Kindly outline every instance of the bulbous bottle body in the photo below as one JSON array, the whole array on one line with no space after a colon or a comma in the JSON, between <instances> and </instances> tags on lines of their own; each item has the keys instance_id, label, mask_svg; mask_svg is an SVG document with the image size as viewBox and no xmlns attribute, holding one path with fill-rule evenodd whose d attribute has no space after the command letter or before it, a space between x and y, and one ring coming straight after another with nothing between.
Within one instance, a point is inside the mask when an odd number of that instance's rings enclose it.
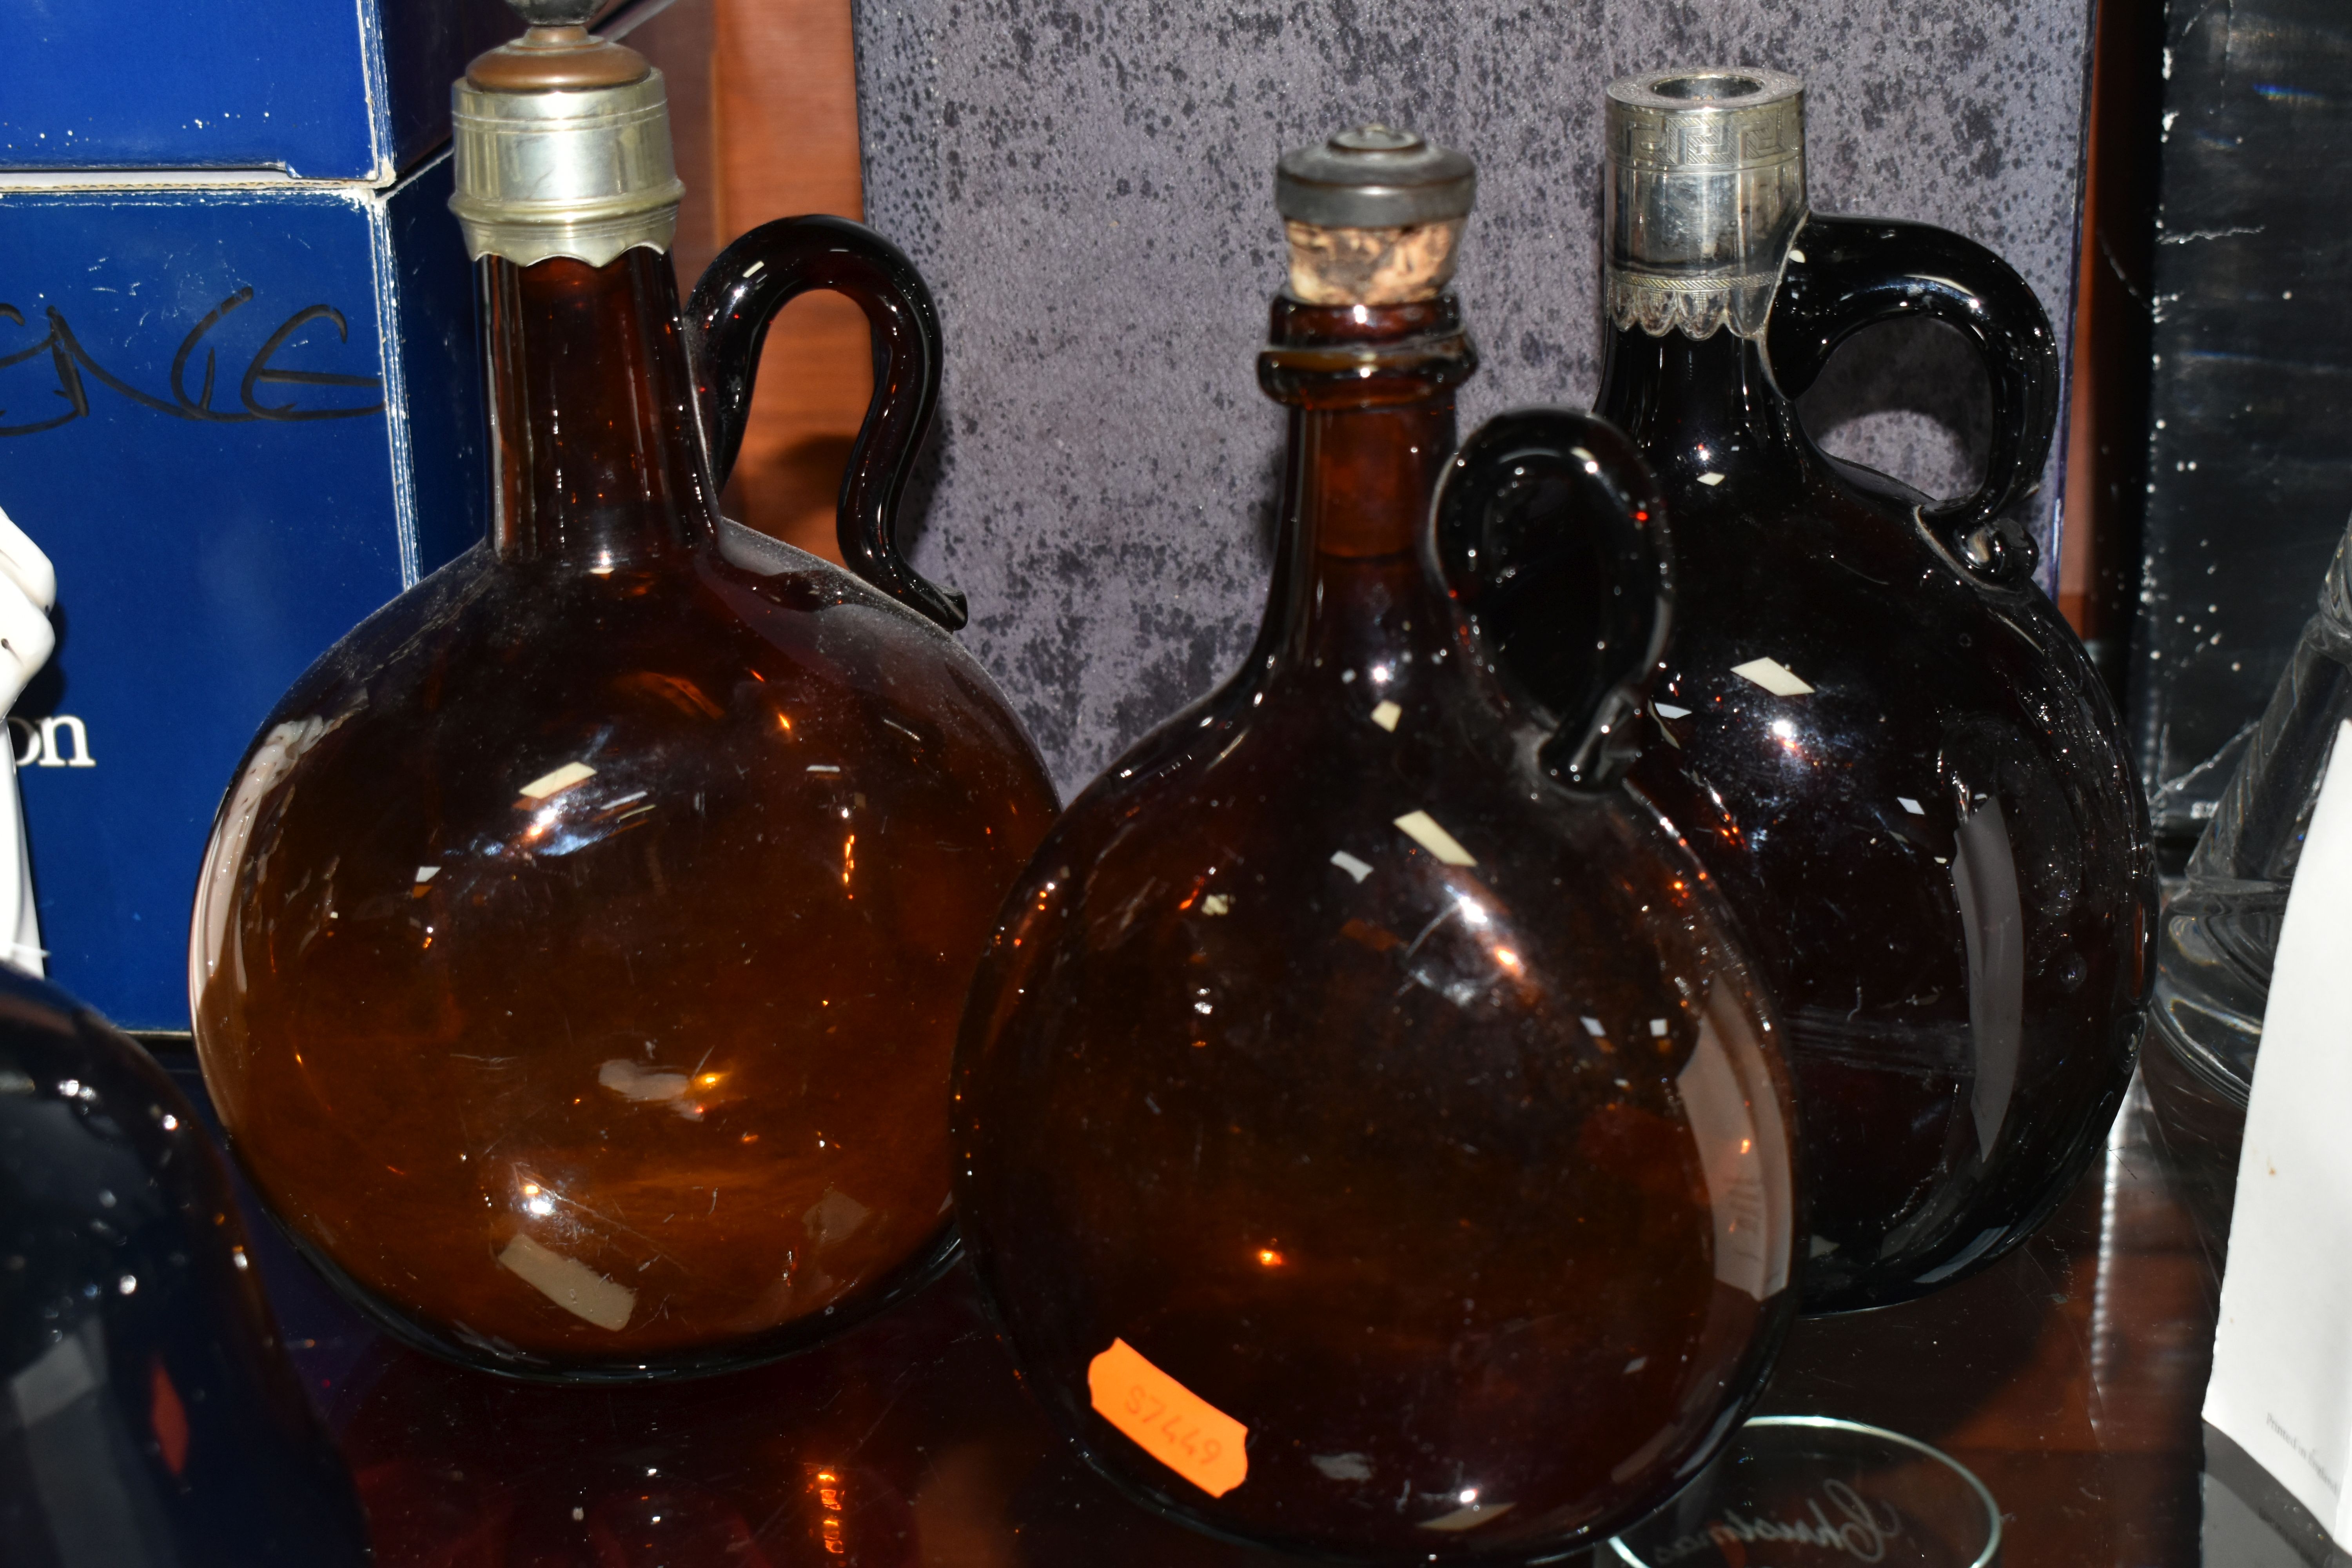
<instances>
[{"instance_id":1,"label":"bulbous bottle body","mask_svg":"<svg viewBox=\"0 0 2352 1568\"><path fill-rule=\"evenodd\" d=\"M2143 1022L2153 903L2152 858L2117 716L2080 644L2032 583L1975 578L1917 521L1923 498L1822 456L1800 437L1777 449L1731 437L1678 463L1654 453L1675 520L1679 629L1652 700L1650 738L1632 775L1716 876L1780 1005L1798 1087L1809 1185L1808 1308L1836 1310L1899 1301L1994 1259L2039 1225L2097 1152L2130 1076Z\"/></svg>"},{"instance_id":2,"label":"bulbous bottle body","mask_svg":"<svg viewBox=\"0 0 2352 1568\"><path fill-rule=\"evenodd\" d=\"M0 967L0 1368L14 1392L10 1429L0 1436L0 1548L11 1564L120 1564L123 1568L359 1568L370 1558L356 1494L285 1355L247 1253L229 1174L193 1107L143 1050L57 990Z\"/></svg>"},{"instance_id":3,"label":"bulbous bottle body","mask_svg":"<svg viewBox=\"0 0 2352 1568\"><path fill-rule=\"evenodd\" d=\"M1699 1464L1756 1385L1793 1305L1788 1099L1770 1026L1698 868L1628 795L1562 791L1536 761L1544 736L1507 702L1433 578L1425 499L1450 442L1451 400L1429 393L1407 409L1301 408L1294 416L1288 550L1257 650L1240 676L1136 747L1071 805L1010 900L969 1002L957 1062L958 1213L969 1248L1033 1392L1096 1466L1154 1505L1208 1530L1287 1549L1369 1561L1482 1558L1577 1543L1655 1501ZM1276 350L1342 321L1288 302L1276 307Z\"/></svg>"},{"instance_id":4,"label":"bulbous bottle body","mask_svg":"<svg viewBox=\"0 0 2352 1568\"><path fill-rule=\"evenodd\" d=\"M192 1005L207 1083L247 1173L306 1251L397 1332L437 1352L520 1375L621 1379L711 1371L799 1348L921 1282L951 1246L943 1093L960 1002L992 913L1055 809L1042 765L982 669L936 625L833 565L716 519L666 259L641 250L609 266L486 263L505 484L499 532L364 622L301 678L268 720L223 805L202 879L191 944Z\"/></svg>"},{"instance_id":5,"label":"bulbous bottle body","mask_svg":"<svg viewBox=\"0 0 2352 1568\"><path fill-rule=\"evenodd\" d=\"M593 575L506 567L480 545L358 629L288 692L225 805L196 925L199 1036L216 1105L255 1184L309 1249L416 1333L517 1370L631 1370L788 1341L812 1319L919 1279L943 1245L949 1166L937 1106L975 942L1051 811L1050 789L985 679L944 633L824 562L731 530L677 569Z\"/></svg>"},{"instance_id":6,"label":"bulbous bottle body","mask_svg":"<svg viewBox=\"0 0 2352 1568\"><path fill-rule=\"evenodd\" d=\"M1658 71L1610 85L1604 212L1604 369L1598 407L1646 458L1671 510L1678 615L1630 782L1666 815L1719 883L1780 1005L1799 1089L1810 1195L1805 1295L1811 1311L1899 1302L1987 1265L2039 1226L2094 1156L2128 1082L2144 1019L2156 884L2146 816L2116 715L2080 644L2032 580L2035 546L2011 512L2040 482L2054 425L2060 371L2049 319L2018 274L1980 245L1927 225L1811 214L1805 201L1803 84L1779 72L1742 69ZM1993 402L1987 469L1974 494L1942 504L1823 454L1803 429L1793 404L1840 342L1873 322L1926 315L1967 336L1985 363ZM1556 708L1585 700L1594 658L1577 626L1595 591L1570 540L1523 526L1516 534L1448 538L1447 565L1515 677Z\"/></svg>"}]
</instances>

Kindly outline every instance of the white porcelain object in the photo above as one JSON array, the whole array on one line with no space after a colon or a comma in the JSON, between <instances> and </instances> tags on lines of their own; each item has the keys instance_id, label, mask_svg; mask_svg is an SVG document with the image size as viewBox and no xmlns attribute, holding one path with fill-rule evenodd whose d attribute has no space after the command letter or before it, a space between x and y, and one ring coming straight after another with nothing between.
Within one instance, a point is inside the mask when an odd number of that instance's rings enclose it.
<instances>
[{"instance_id":1,"label":"white porcelain object","mask_svg":"<svg viewBox=\"0 0 2352 1568\"><path fill-rule=\"evenodd\" d=\"M56 574L50 560L6 514L0 510L0 713L8 710L55 650L57 635L47 615L56 598ZM14 744L6 747L7 783L0 792L0 959L34 976L45 976L45 952L41 947L21 801L15 777Z\"/></svg>"}]
</instances>

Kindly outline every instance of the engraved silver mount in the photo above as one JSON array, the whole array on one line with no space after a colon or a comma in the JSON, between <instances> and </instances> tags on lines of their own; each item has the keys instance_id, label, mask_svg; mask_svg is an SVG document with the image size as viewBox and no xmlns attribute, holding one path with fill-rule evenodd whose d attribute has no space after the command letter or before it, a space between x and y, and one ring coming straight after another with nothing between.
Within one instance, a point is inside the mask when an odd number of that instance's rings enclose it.
<instances>
[{"instance_id":1,"label":"engraved silver mount","mask_svg":"<svg viewBox=\"0 0 2352 1568\"><path fill-rule=\"evenodd\" d=\"M1761 337L1789 252L1807 213L1803 148L1803 86L1795 77L1759 68L1663 70L1620 79L1607 88L1604 282L1608 317L1618 331L1638 325L1654 337L1677 331L1702 341L1727 325L1744 339Z\"/></svg>"},{"instance_id":2,"label":"engraved silver mount","mask_svg":"<svg viewBox=\"0 0 2352 1568\"><path fill-rule=\"evenodd\" d=\"M474 260L493 254L520 266L565 256L600 268L641 245L666 253L672 246L684 186L676 174L664 78L655 69L643 79L623 86L571 90L490 92L460 79L453 91L456 193L450 200Z\"/></svg>"}]
</instances>

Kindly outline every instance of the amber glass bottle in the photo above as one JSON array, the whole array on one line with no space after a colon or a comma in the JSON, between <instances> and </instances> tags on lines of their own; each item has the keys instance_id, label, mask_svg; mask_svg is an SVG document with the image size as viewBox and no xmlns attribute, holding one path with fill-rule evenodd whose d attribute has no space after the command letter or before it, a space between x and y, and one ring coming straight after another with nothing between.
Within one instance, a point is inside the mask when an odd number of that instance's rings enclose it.
<instances>
[{"instance_id":1,"label":"amber glass bottle","mask_svg":"<svg viewBox=\"0 0 2352 1568\"><path fill-rule=\"evenodd\" d=\"M2016 273L1979 245L1926 226L1809 215L1804 205L1801 87L1774 72L1681 72L1633 79L1610 88L1608 334L1599 412L1626 430L1656 472L1673 510L1677 626L1633 781L1689 839L1730 900L1790 1032L1809 1184L1808 1310L1857 1309L1904 1300L1985 1266L2037 1226L2096 1152L2129 1078L2142 1026L2155 885L2145 814L2116 715L2079 642L2033 581L2034 542L2007 512L2040 481L2056 409L2057 362L2049 321ZM1944 505L1821 452L1791 405L1840 341L1869 322L1914 312L1953 324L1984 354L1995 395L1991 454L1978 492ZM1513 670L1558 705L1581 702L1594 678L1575 619L1592 591L1572 549L1527 519L1517 531L1449 533L1450 567Z\"/></svg>"},{"instance_id":2,"label":"amber glass bottle","mask_svg":"<svg viewBox=\"0 0 2352 1568\"><path fill-rule=\"evenodd\" d=\"M855 576L720 520L666 247L677 185L633 165L661 110L661 79L628 51L543 29L481 63L459 93L459 210L480 255L495 484L493 536L368 619L300 679L268 719L223 805L202 878L192 940L192 1003L207 1084L254 1184L310 1255L404 1337L437 1352L519 1374L624 1378L715 1369L798 1347L920 1281L951 1247L944 1100L955 1017L991 918L1055 804L1038 759L984 675L936 623ZM799 286L842 285L876 314L889 355L844 496L845 541L886 588L953 614L889 549L890 510L937 385L930 305L903 258L854 224L793 219L757 232L720 258L699 300L716 421L730 453L760 328ZM500 194L494 181L550 144L655 208L615 219L612 197L569 218ZM552 58L619 85L516 89ZM616 122L632 137L601 161L559 144Z\"/></svg>"},{"instance_id":3,"label":"amber glass bottle","mask_svg":"<svg viewBox=\"0 0 2352 1568\"><path fill-rule=\"evenodd\" d=\"M1547 738L1505 697L1436 577L1428 516L1441 473L1448 508L1507 510L1557 495L1606 542L1618 607L1584 624L1638 692L1664 626L1657 515L1638 461L1598 420L1560 414L1497 421L1453 460L1454 390L1475 366L1446 277L1471 193L1468 160L1373 126L1286 158L1278 189L1293 242L1292 289L1275 302L1261 383L1291 414L1282 552L1261 637L1241 673L1131 750L1071 806L1015 889L974 985L957 1053L958 1211L970 1250L1033 1393L1097 1467L1149 1502L1216 1532L1326 1556L1389 1561L1484 1558L1570 1547L1664 1498L1734 1425L1793 1308L1787 1094L1769 1025L1699 869L1637 802L1608 785L1610 701L1563 731L1559 761L1584 786L1562 789L1538 762Z\"/></svg>"}]
</instances>

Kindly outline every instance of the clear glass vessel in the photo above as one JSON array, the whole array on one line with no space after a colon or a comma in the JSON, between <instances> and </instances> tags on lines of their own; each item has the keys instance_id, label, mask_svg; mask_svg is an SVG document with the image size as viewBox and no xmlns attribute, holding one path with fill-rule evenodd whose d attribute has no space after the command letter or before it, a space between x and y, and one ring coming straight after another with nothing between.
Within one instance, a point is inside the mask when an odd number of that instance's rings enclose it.
<instances>
[{"instance_id":1,"label":"clear glass vessel","mask_svg":"<svg viewBox=\"0 0 2352 1568\"><path fill-rule=\"evenodd\" d=\"M879 237L840 219L790 219L755 231L715 262L692 306L709 407L701 416L664 236L602 246L481 186L492 155L460 175L458 206L478 245L491 422L494 535L369 618L304 673L265 722L218 815L191 933L191 1004L206 1080L244 1168L304 1250L397 1333L437 1352L520 1375L625 1379L714 1370L799 1348L929 1278L952 1247L944 1101L955 1018L994 910L1055 809L1043 765L984 672L942 629L961 605L908 570L890 545L897 493L929 420L940 367L936 320L914 269ZM884 357L873 409L843 488L843 542L866 580L721 520L701 419L732 457L766 321L794 293L838 287L867 306ZM598 137L600 95L628 94L611 119L642 136L660 79L614 45L547 43L542 27L475 72L495 82L553 68L635 78L614 88L460 89L460 136Z\"/></svg>"},{"instance_id":2,"label":"clear glass vessel","mask_svg":"<svg viewBox=\"0 0 2352 1568\"><path fill-rule=\"evenodd\" d=\"M2117 715L2080 643L2033 581L2034 542L2008 512L2040 480L2054 420L2058 360L2048 320L2016 273L1972 241L1921 225L1809 214L1804 204L1801 89L1790 77L1743 70L1661 72L1611 87L1606 351L1598 412L1624 429L1656 473L1670 509L1678 597L1675 637L1652 696L1633 783L1686 837L1729 900L1790 1035L1808 1178L1807 1310L1851 1310L1900 1301L1983 1268L2038 1226L2096 1153L2129 1079L2144 1020L2157 888L2146 813ZM1916 312L1958 328L1983 353L1995 395L1991 455L1978 492L1943 504L1822 452L1792 405L1839 342L1868 323ZM1450 571L1512 671L1560 711L1591 700L1594 658L1581 627L1602 580L1533 519L1517 530L1447 533Z\"/></svg>"},{"instance_id":3,"label":"clear glass vessel","mask_svg":"<svg viewBox=\"0 0 2352 1568\"><path fill-rule=\"evenodd\" d=\"M249 1257L229 1173L192 1105L142 1048L61 992L0 964L0 1375L10 1394L0 1432L0 1559L18 1568L356 1568L371 1559L358 1498L285 1354Z\"/></svg>"},{"instance_id":4,"label":"clear glass vessel","mask_svg":"<svg viewBox=\"0 0 2352 1568\"><path fill-rule=\"evenodd\" d=\"M1977 1476L1948 1454L1897 1432L1832 1417L1784 1415L1755 1417L1711 1468L1667 1507L1611 1542L1610 1568L1748 1568L1761 1562L1798 1568L1863 1563L1884 1568L1990 1568L2000 1558L2002 1507Z\"/></svg>"},{"instance_id":5,"label":"clear glass vessel","mask_svg":"<svg viewBox=\"0 0 2352 1568\"><path fill-rule=\"evenodd\" d=\"M2331 564L2314 615L2187 865L2182 884L2166 904L2158 949L2153 1015L2158 1036L2201 1080L2242 1107L2248 1100L2288 893L2341 725L2352 717L2352 586L2347 586L2347 539Z\"/></svg>"},{"instance_id":6,"label":"clear glass vessel","mask_svg":"<svg viewBox=\"0 0 2352 1568\"><path fill-rule=\"evenodd\" d=\"M1284 160L1294 283L1274 304L1260 383L1291 411L1281 551L1258 643L1237 675L1133 748L1069 807L1009 900L970 998L957 1059L958 1213L969 1250L1032 1393L1093 1464L1146 1502L1215 1533L1327 1557L1376 1562L1524 1558L1595 1540L1674 1490L1735 1426L1794 1310L1790 1107L1774 1031L1704 873L1654 815L1613 784L1611 721L1650 674L1665 612L1659 514L1641 466L1613 430L1583 415L1538 414L1498 420L1454 454L1454 392L1475 363L1444 276L1469 198L1467 161L1375 126ZM1483 515L1558 500L1602 542L1617 595L1581 629L1610 643L1625 691L1575 715L1556 741L1507 696L1438 578L1428 520L1441 475L1445 509ZM1418 199L1402 222L1322 197L1304 175Z\"/></svg>"}]
</instances>

